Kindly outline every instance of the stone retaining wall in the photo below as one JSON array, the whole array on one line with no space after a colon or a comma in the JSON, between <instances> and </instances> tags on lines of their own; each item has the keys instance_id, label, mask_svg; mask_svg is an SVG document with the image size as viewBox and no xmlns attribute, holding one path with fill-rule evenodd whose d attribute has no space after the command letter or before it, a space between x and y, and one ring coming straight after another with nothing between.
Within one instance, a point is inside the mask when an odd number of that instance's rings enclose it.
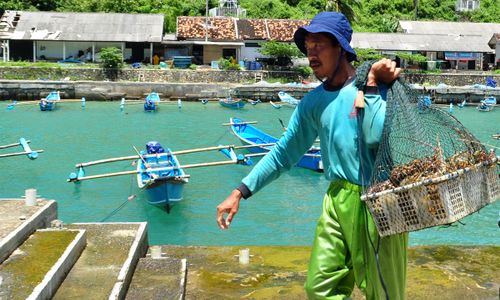
<instances>
[{"instance_id":1,"label":"stone retaining wall","mask_svg":"<svg viewBox=\"0 0 500 300\"><path fill-rule=\"evenodd\" d=\"M57 81L67 79L73 81L109 81L111 77L115 81L146 82L165 82L188 83L210 83L217 82L240 83L252 83L256 81L256 76L260 76L264 79L272 77L286 78L290 81L299 81L302 79L298 73L290 71L228 71L205 69L194 70L184 69L165 70L153 69L127 69L117 70L113 75L113 72L106 72L101 69L81 68L66 68L14 67L0 67L0 79L17 80L55 80Z\"/></svg>"}]
</instances>

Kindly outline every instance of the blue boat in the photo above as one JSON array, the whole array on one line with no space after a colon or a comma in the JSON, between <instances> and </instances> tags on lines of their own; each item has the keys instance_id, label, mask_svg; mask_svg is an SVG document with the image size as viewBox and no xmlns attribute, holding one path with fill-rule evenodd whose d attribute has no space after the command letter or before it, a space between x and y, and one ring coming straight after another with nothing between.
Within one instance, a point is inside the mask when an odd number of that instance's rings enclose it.
<instances>
[{"instance_id":1,"label":"blue boat","mask_svg":"<svg viewBox=\"0 0 500 300\"><path fill-rule=\"evenodd\" d=\"M248 148L249 151L253 153L266 153L270 151L274 145L267 145L270 144L275 144L278 140L278 139L237 118L231 118L230 121L232 131L244 145L254 145L257 147ZM305 153L296 166L309 169L320 172L324 171L321 156L321 152L319 147L313 147Z\"/></svg>"},{"instance_id":2,"label":"blue boat","mask_svg":"<svg viewBox=\"0 0 500 300\"><path fill-rule=\"evenodd\" d=\"M157 110L157 105L160 101L160 97L158 93L154 92L152 92L145 97L144 110L148 112Z\"/></svg>"},{"instance_id":3,"label":"blue boat","mask_svg":"<svg viewBox=\"0 0 500 300\"><path fill-rule=\"evenodd\" d=\"M492 110L496 106L497 102L496 98L492 96L488 97L484 98L486 99L480 101L479 105L477 106L477 110L481 111L482 112L488 112Z\"/></svg>"},{"instance_id":4,"label":"blue boat","mask_svg":"<svg viewBox=\"0 0 500 300\"><path fill-rule=\"evenodd\" d=\"M427 112L430 107L431 107L432 101L430 97L431 96L423 96L418 98L417 107L418 107L418 111L421 113Z\"/></svg>"},{"instance_id":5,"label":"blue boat","mask_svg":"<svg viewBox=\"0 0 500 300\"><path fill-rule=\"evenodd\" d=\"M301 101L297 99L285 92L281 91L278 94L278 96L281 102L283 102L289 104L293 106L297 106L300 102Z\"/></svg>"},{"instance_id":6,"label":"blue boat","mask_svg":"<svg viewBox=\"0 0 500 300\"><path fill-rule=\"evenodd\" d=\"M45 98L41 99L40 103L39 101L40 110L43 111L51 111L55 109L56 107L56 102L60 100L60 95L59 91L53 91L49 93L49 95Z\"/></svg>"},{"instance_id":7,"label":"blue boat","mask_svg":"<svg viewBox=\"0 0 500 300\"><path fill-rule=\"evenodd\" d=\"M170 209L170 205L183 199L183 192L184 184L188 183L188 176L180 166L176 156L171 153L170 149L164 149L161 144L155 141L149 141L146 146L146 153L141 153L141 157L137 162L137 183L139 188L146 190L149 196L148 203L155 205L165 205L168 212Z\"/></svg>"},{"instance_id":8,"label":"blue boat","mask_svg":"<svg viewBox=\"0 0 500 300\"><path fill-rule=\"evenodd\" d=\"M228 97L228 98L219 99L219 103L221 106L233 109L240 109L244 107L245 103L242 99L233 99L232 97Z\"/></svg>"}]
</instances>

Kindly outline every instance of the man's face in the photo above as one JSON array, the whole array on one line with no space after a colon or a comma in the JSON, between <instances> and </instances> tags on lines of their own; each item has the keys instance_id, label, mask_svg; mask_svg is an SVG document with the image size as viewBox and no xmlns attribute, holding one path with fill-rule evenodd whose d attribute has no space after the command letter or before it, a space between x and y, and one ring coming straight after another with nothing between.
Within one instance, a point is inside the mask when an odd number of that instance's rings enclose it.
<instances>
[{"instance_id":1,"label":"man's face","mask_svg":"<svg viewBox=\"0 0 500 300\"><path fill-rule=\"evenodd\" d=\"M317 78L325 78L331 76L335 71L339 59L340 47L337 42L336 44L329 35L325 33L308 33L305 39L305 46L307 53L309 64Z\"/></svg>"}]
</instances>

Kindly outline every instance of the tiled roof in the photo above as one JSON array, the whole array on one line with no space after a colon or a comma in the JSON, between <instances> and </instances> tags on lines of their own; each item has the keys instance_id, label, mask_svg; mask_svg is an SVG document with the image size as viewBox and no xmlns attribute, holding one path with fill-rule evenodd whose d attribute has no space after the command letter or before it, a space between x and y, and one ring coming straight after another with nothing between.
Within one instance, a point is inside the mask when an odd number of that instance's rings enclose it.
<instances>
[{"instance_id":1,"label":"tiled roof","mask_svg":"<svg viewBox=\"0 0 500 300\"><path fill-rule=\"evenodd\" d=\"M266 40L289 41L293 41L293 34L298 27L309 24L307 20L291 20L269 19L237 19L229 17L208 17L208 38L212 41L230 41L253 40ZM182 16L177 18L177 38L180 40L195 40L205 38L205 17L196 17Z\"/></svg>"},{"instance_id":2,"label":"tiled roof","mask_svg":"<svg viewBox=\"0 0 500 300\"><path fill-rule=\"evenodd\" d=\"M248 40L264 40L268 39L268 34L266 26L266 19L239 19L237 22L239 36L243 39Z\"/></svg>"},{"instance_id":3,"label":"tiled roof","mask_svg":"<svg viewBox=\"0 0 500 300\"><path fill-rule=\"evenodd\" d=\"M238 40L235 28L235 22L234 18L226 17L209 17L207 22L208 26L208 38L213 41L215 40L220 41L233 41ZM205 27L206 22L205 17L195 17L181 16L177 18L177 37L179 40L190 39L196 40L197 39L204 39L206 34Z\"/></svg>"},{"instance_id":4,"label":"tiled roof","mask_svg":"<svg viewBox=\"0 0 500 300\"><path fill-rule=\"evenodd\" d=\"M307 25L310 22L306 20L286 20L274 19L272 20L268 20L267 24L268 24L270 39L280 41L293 41L293 34L299 27Z\"/></svg>"}]
</instances>

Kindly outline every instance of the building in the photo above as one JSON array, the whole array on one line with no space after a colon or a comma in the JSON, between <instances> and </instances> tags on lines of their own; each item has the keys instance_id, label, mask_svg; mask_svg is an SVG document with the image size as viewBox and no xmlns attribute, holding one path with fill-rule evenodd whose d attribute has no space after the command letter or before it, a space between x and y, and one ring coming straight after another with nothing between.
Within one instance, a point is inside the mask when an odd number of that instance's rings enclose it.
<instances>
[{"instance_id":1,"label":"building","mask_svg":"<svg viewBox=\"0 0 500 300\"><path fill-rule=\"evenodd\" d=\"M491 48L487 47L493 33L500 32L500 23L483 23L461 22L421 21L399 21L399 32L410 35L420 35L424 41L431 43L430 48L423 43L421 48L407 50L422 53L431 61L443 61L452 69L485 69L494 62L494 52ZM432 49L443 49L438 51ZM429 48L428 52L425 48Z\"/></svg>"},{"instance_id":2,"label":"building","mask_svg":"<svg viewBox=\"0 0 500 300\"><path fill-rule=\"evenodd\" d=\"M116 47L122 50L125 60L129 62L151 61L154 52L153 43L161 44L162 38L164 19L163 15L143 14L88 13L37 12L18 11L6 11L0 20L0 39L3 51L2 55L3 61L14 60L27 60L31 61L44 60L54 61L67 60L95 61L99 59L99 49L106 47Z\"/></svg>"},{"instance_id":3,"label":"building","mask_svg":"<svg viewBox=\"0 0 500 300\"><path fill-rule=\"evenodd\" d=\"M78 13L6 11L0 19L0 39L3 51L0 55L5 60L47 60L51 61L66 60L98 61L100 48L113 46L121 49L127 62L152 62L153 54L158 55L161 60L171 59L176 56L190 56L193 63L208 65L222 57L227 58L232 57L238 61L264 59L259 50L263 42L274 41L293 43L293 34L297 28L308 24L309 20L257 19L244 19L228 16L205 17L199 16L178 16L176 32L163 35L163 15L139 14ZM398 50L413 54L419 53L427 57L430 69L436 66L447 69L476 70L489 68L499 61L498 33L500 32L500 23L475 23L420 21L399 21L399 33L354 33L352 43L354 48L370 48L384 53L393 58ZM235 9L233 1L228 1L234 6L221 8ZM406 61L401 61L402 66L407 66ZM227 4L228 0L220 3Z\"/></svg>"},{"instance_id":4,"label":"building","mask_svg":"<svg viewBox=\"0 0 500 300\"><path fill-rule=\"evenodd\" d=\"M174 38L168 41L164 40L163 44L166 44L166 57L170 57L172 53L190 53L193 57L195 62L208 64L223 57L233 57L237 60L253 60L258 57L263 57L258 51L260 47L260 43L271 40L276 41L293 43L293 34L298 27L308 24L307 20L254 19L239 19L231 17L194 17L182 16L177 18L177 31Z\"/></svg>"},{"instance_id":5,"label":"building","mask_svg":"<svg viewBox=\"0 0 500 300\"><path fill-rule=\"evenodd\" d=\"M457 0L455 5L456 11L461 11L459 12L466 11L470 11L475 10L480 8L480 0Z\"/></svg>"},{"instance_id":6,"label":"building","mask_svg":"<svg viewBox=\"0 0 500 300\"><path fill-rule=\"evenodd\" d=\"M495 49L495 57L494 64L492 65L496 66L497 69L500 69L500 32L497 32L496 34L495 32L488 43L489 46L493 49Z\"/></svg>"}]
</instances>

